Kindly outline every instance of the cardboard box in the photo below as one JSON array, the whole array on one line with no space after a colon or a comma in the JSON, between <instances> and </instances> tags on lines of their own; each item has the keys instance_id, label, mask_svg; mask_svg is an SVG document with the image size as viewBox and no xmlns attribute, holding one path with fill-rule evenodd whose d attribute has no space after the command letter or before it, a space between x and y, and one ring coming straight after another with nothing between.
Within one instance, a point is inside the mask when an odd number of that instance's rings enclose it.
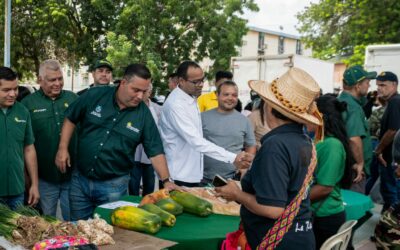
<instances>
[{"instance_id":1,"label":"cardboard box","mask_svg":"<svg viewBox=\"0 0 400 250\"><path fill-rule=\"evenodd\" d=\"M176 242L161 239L156 237L141 233L127 230L116 227L114 227L114 235L112 236L116 243L115 245L100 246L99 248L102 250L117 250L124 249L145 250L156 250L168 248L177 244Z\"/></svg>"}]
</instances>

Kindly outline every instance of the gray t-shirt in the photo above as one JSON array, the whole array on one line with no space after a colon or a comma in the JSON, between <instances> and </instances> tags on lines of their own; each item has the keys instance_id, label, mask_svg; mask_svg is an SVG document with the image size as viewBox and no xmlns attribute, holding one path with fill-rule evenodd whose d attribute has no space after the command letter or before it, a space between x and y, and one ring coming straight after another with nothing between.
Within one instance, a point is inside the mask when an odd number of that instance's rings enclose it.
<instances>
[{"instance_id":1,"label":"gray t-shirt","mask_svg":"<svg viewBox=\"0 0 400 250\"><path fill-rule=\"evenodd\" d=\"M247 118L235 110L230 113L219 113L216 108L205 112L201 113L203 133L204 138L229 151L236 154L243 150L243 148L256 145L255 137L250 123ZM203 181L207 182L211 182L215 175L218 174L227 179L233 177L236 167L232 164L219 161L206 156L204 156L204 174Z\"/></svg>"}]
</instances>

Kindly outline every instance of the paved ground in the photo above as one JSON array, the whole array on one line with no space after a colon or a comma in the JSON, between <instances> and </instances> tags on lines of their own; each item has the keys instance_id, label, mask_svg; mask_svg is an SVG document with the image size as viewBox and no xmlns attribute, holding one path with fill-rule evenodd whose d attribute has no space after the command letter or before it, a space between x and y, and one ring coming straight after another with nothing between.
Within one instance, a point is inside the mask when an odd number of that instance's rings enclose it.
<instances>
[{"instance_id":1,"label":"paved ground","mask_svg":"<svg viewBox=\"0 0 400 250\"><path fill-rule=\"evenodd\" d=\"M379 220L380 216L380 212L382 208L382 205L376 203L374 209L371 211L374 215L359 228L355 231L353 240L353 244L356 250L372 250L376 249L375 245L372 241L371 243L370 237L373 235L375 227Z\"/></svg>"}]
</instances>

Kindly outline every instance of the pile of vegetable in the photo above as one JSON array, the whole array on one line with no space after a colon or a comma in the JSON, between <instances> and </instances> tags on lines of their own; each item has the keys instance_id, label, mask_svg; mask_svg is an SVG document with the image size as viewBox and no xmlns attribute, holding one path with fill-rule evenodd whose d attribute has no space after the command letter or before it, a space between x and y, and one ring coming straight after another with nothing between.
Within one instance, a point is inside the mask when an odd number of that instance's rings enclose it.
<instances>
[{"instance_id":1,"label":"pile of vegetable","mask_svg":"<svg viewBox=\"0 0 400 250\"><path fill-rule=\"evenodd\" d=\"M20 245L26 248L31 248L37 242L57 236L83 236L96 245L111 244L115 243L111 237L113 233L113 227L109 225L102 219L97 218L87 221L78 221L78 226L70 222L62 222L51 216L42 216L35 210L29 207L20 207L15 211L10 210L6 205L0 204L0 235L4 236L6 239L15 244Z\"/></svg>"},{"instance_id":2,"label":"pile of vegetable","mask_svg":"<svg viewBox=\"0 0 400 250\"><path fill-rule=\"evenodd\" d=\"M79 235L86 237L89 241L89 242L99 246L100 245L104 245L115 244L115 242L112 237L111 235L113 235L114 231L113 226L109 225L106 221L98 217L99 216L95 214L94 219L84 220L78 220L77 223L77 228L79 232Z\"/></svg>"},{"instance_id":3,"label":"pile of vegetable","mask_svg":"<svg viewBox=\"0 0 400 250\"><path fill-rule=\"evenodd\" d=\"M198 216L205 217L212 213L212 204L207 201L187 192L179 191L176 190L169 192L165 189L161 189L161 190L145 196L140 203L139 207L125 206L117 208L112 212L111 217L112 224L125 229L144 232L154 234L158 232L162 225L170 227L174 226L176 221L176 216L180 214L184 211Z\"/></svg>"}]
</instances>

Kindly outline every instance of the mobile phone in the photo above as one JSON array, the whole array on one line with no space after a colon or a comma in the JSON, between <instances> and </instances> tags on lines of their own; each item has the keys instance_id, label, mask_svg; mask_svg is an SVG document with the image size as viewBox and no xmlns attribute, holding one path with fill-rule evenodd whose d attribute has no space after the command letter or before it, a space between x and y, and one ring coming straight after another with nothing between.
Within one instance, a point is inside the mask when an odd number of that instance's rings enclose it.
<instances>
[{"instance_id":1,"label":"mobile phone","mask_svg":"<svg viewBox=\"0 0 400 250\"><path fill-rule=\"evenodd\" d=\"M216 176L215 174L215 176L212 183L214 187L219 187L223 186L227 184L227 182L224 178L217 174Z\"/></svg>"}]
</instances>

